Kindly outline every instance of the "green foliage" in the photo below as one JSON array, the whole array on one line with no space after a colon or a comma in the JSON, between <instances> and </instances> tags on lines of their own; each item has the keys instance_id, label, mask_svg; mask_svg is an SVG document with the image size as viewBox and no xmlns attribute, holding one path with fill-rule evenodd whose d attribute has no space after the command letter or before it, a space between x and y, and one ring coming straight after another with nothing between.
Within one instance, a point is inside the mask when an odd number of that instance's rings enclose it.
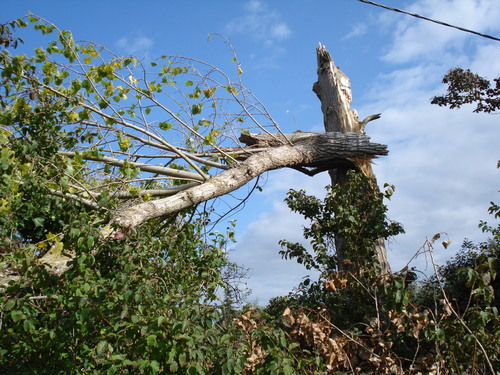
<instances>
[{"instance_id":1,"label":"green foliage","mask_svg":"<svg viewBox=\"0 0 500 375\"><path fill-rule=\"evenodd\" d=\"M31 239L36 242L44 240L46 232L58 233L69 215L75 215L82 209L78 204L64 209L64 204L62 200L51 195L50 190L56 188L68 190L69 179L65 172L71 170L73 163L57 154L57 150L60 145L71 146L74 142L78 132L61 132L56 119L59 115L60 107L58 102L54 102L49 105L32 108L22 98L11 108L5 109L0 112L0 123L5 125L9 124L11 128L3 127L1 131L0 141L2 165L1 173L0 190L2 194L2 207L0 211L0 235L14 238L18 235L25 239ZM7 83L1 88L5 91L10 90L11 86Z\"/></svg>"},{"instance_id":2,"label":"green foliage","mask_svg":"<svg viewBox=\"0 0 500 375\"><path fill-rule=\"evenodd\" d=\"M496 274L499 266L500 248L498 241L491 240L487 242L476 244L466 239L462 245L461 249L451 260L447 261L445 265L438 267L438 275L431 278L430 283L419 289L417 296L419 303L429 307L433 307L438 280L439 278L448 297L453 303L454 308L461 314L467 311L470 306L471 301L479 302L481 296L498 308L499 304L499 296L494 294L498 292L498 279L496 279ZM475 289L480 286L481 291Z\"/></svg>"},{"instance_id":3,"label":"green foliage","mask_svg":"<svg viewBox=\"0 0 500 375\"><path fill-rule=\"evenodd\" d=\"M494 236L488 243L476 245L466 242L462 251L444 266L439 268L435 276L421 284L414 268L406 268L391 275L380 275L376 268L363 266L373 264L373 254L368 250L379 236L385 237L401 232L400 226L387 220L385 206L381 203L383 195L390 196L394 188L389 186L384 194L370 189L369 183L359 176L351 175L347 185L334 187L323 201L302 192L292 191L286 200L291 209L300 213L312 223L304 229L304 237L311 242L310 251L303 245L281 241L286 248L282 253L285 257L293 258L306 267L321 272L318 280L305 279L289 296L272 298L265 310L276 321L283 322L284 328L303 350L314 350L328 373L346 372L351 373L356 365L356 373L428 373L434 371L445 373L490 373L495 363L496 354L500 349L496 338L500 333L496 274L498 269L499 230L482 221L480 227ZM335 250L335 233L340 233L348 252L348 264L339 264ZM432 255L433 243L440 237L436 235L434 239L426 242L423 251ZM500 213L498 207L492 203L489 212L497 218Z\"/></svg>"},{"instance_id":4,"label":"green foliage","mask_svg":"<svg viewBox=\"0 0 500 375\"><path fill-rule=\"evenodd\" d=\"M78 135L64 133L57 124L57 104L45 113L25 111L25 121L19 116L18 134L3 130L1 134L2 181L0 186L2 199L1 220L1 268L17 270L22 278L1 290L0 298L2 334L0 340L0 369L2 373L50 374L59 373L207 373L216 365L223 365L225 360L219 349L227 346L221 330L222 311L218 302L218 295L228 284L222 277L227 263L224 247L234 233L205 235L206 218L188 221L190 212L185 212L159 230L164 224L160 222L152 222L136 233L124 233L118 230L111 238L102 238L102 226L109 218L105 211L91 212L77 202L49 194L52 187L68 189L67 175L83 184L91 184L86 175L75 172L86 165L64 159L54 151L56 146ZM61 278L49 274L42 264L37 263L36 258L47 251L75 253L71 269ZM242 350L239 361L244 363L246 357Z\"/></svg>"},{"instance_id":5,"label":"green foliage","mask_svg":"<svg viewBox=\"0 0 500 375\"><path fill-rule=\"evenodd\" d=\"M372 261L376 264L373 251L373 246L380 237L387 238L403 232L403 228L397 223L389 221L386 216L387 208L383 203L383 197L389 197L395 188L388 186L384 194L373 187L370 179L358 173L348 172L348 183L327 188L327 195L323 201L308 195L303 191L298 191L291 190L285 200L291 210L299 213L312 223L309 227L304 228L304 238L310 240L313 254L309 253L303 245L281 240L280 245L286 249L280 252L286 258L294 258L308 269L314 269L320 272L323 279L327 278L329 274L339 269L348 270L356 270L367 269L367 265ZM336 253L336 247L335 238L341 238L344 259L339 258L340 254Z\"/></svg>"},{"instance_id":6,"label":"green foliage","mask_svg":"<svg viewBox=\"0 0 500 375\"><path fill-rule=\"evenodd\" d=\"M489 113L497 111L500 107L500 78L495 78L493 86L488 80L474 73L469 70L465 70L461 68L456 68L450 70L443 78L443 83L448 84L447 95L436 96L432 98L431 103L441 106L448 106L451 108L459 108L465 104L476 104L475 112L484 112Z\"/></svg>"},{"instance_id":7,"label":"green foliage","mask_svg":"<svg viewBox=\"0 0 500 375\"><path fill-rule=\"evenodd\" d=\"M313 269L319 272L319 280L313 281L309 277L299 284L294 293L288 296L272 299L266 309L271 315L277 316L287 306L297 305L313 309L323 305L327 310L331 321L341 328L348 328L370 316L377 315L376 306L365 301L372 300L381 287L375 284L379 276L377 262L373 248L379 238L393 236L403 232L402 226L389 220L386 214L387 208L383 203L383 197L389 198L395 188L387 185L384 193L374 188L369 178L354 172L349 172L346 184L327 187L327 195L323 201L308 195L303 191L297 192L292 190L286 200L291 210L301 213L312 225L304 228L304 237L310 241L310 250L301 244L281 241L283 257L294 259L309 270ZM339 258L336 249L335 236L342 238L343 258ZM401 304L406 300L395 291L393 304Z\"/></svg>"},{"instance_id":8,"label":"green foliage","mask_svg":"<svg viewBox=\"0 0 500 375\"><path fill-rule=\"evenodd\" d=\"M121 207L114 195L118 186L129 185L127 192L134 193L144 187L159 188L166 186L152 179L145 182L137 181L140 169L135 163L138 147L144 152L145 144L160 143L163 151L176 149L157 134L184 127L173 139L200 151L213 149L225 129L217 124L216 81L195 74L195 69L184 62L159 61L151 65L158 70L153 74L137 75L138 60L131 58L106 57L104 50L91 43L77 44L70 33L31 15L27 19L37 31L54 39L44 47L37 47L33 56L13 56L7 51L0 52L0 69L2 80L0 91L0 173L0 277L17 276L0 286L0 372L18 374L127 374L175 373L180 374L268 374L308 374L319 366L304 356L285 331L257 310L237 311L233 305L242 299L233 279L240 277L239 268L227 261L226 244L234 239L233 225L224 233L206 233L210 213L197 214L195 209L150 221L134 231L125 231L111 224L112 214ZM172 86L174 95L178 93L175 80L190 75L184 86L192 90L180 99L173 99L185 118L162 105L156 97ZM137 121L159 109L166 110L165 121L140 128ZM175 155L168 163L170 168L183 171L193 168ZM61 275L40 260L51 259L50 265L69 262L70 269ZM225 81L222 90L231 98L238 94L237 86ZM115 159L101 168L94 164L106 156ZM169 186L180 186L186 181L174 180ZM232 117L221 112L226 122ZM125 156L117 163L116 154ZM148 131L157 125L156 133Z\"/></svg>"},{"instance_id":9,"label":"green foliage","mask_svg":"<svg viewBox=\"0 0 500 375\"><path fill-rule=\"evenodd\" d=\"M24 27L27 25L22 19L17 19L4 24L0 24L0 46L7 48L11 47L13 48L17 48L19 42L23 43L22 39L18 37L13 37L12 34L15 28Z\"/></svg>"},{"instance_id":10,"label":"green foliage","mask_svg":"<svg viewBox=\"0 0 500 375\"><path fill-rule=\"evenodd\" d=\"M220 237L209 244L202 239L200 222L187 223L178 228L174 226L161 233L161 239L151 232L154 227L141 229L141 234L115 235L116 240L102 242L97 228L88 224L90 218L83 216L80 221L74 221L65 230L64 248L76 251L78 256L72 261L72 268L61 281L48 276L41 267L29 270L22 277L31 280L31 286L15 284L7 288L0 302L9 313L4 316L1 344L2 358L0 368L9 373L77 373L81 372L112 373L155 373L175 368L184 369L186 373L210 367L210 356L205 353L220 313L214 303L217 291L222 285L220 272L226 263Z\"/></svg>"},{"instance_id":11,"label":"green foliage","mask_svg":"<svg viewBox=\"0 0 500 375\"><path fill-rule=\"evenodd\" d=\"M47 45L36 47L32 55L12 55L5 48L0 55L0 68L2 83L0 95L0 105L2 109L2 124L11 126L32 115L30 120L39 119L37 124L27 123L15 130L29 129L39 125L39 134L43 136L42 114L50 121L69 133L76 133L77 137L69 136L73 144L60 143L58 149L93 151L94 157L103 156L119 157L113 152L117 143L123 159L135 160L138 153L148 155L169 152L176 156L177 165L186 170L194 168L194 163L180 157L178 147L198 153L211 153L215 146L227 139L221 136L234 117L243 118L250 116L255 119L263 114L245 112L233 97L244 88L230 81L229 76L210 65L197 60L171 56L163 56L150 64L150 71L134 57L119 57L93 43L76 41L71 32L59 29L50 23L34 15L29 15L27 19L33 29L39 31L47 40ZM1 26L0 43L6 47L13 46L15 39L11 34L14 28L28 26L24 20L17 20ZM109 178L124 177L116 168L108 168ZM161 122L146 117L160 114ZM203 166L207 171L212 167L209 163ZM185 85L177 85L179 79Z\"/></svg>"}]
</instances>

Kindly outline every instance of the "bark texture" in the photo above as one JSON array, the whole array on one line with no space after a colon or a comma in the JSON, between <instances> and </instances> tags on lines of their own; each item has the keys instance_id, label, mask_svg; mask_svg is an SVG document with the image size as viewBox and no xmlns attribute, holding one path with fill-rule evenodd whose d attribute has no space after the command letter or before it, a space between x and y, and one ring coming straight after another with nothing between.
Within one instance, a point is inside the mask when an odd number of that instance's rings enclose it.
<instances>
[{"instance_id":1,"label":"bark texture","mask_svg":"<svg viewBox=\"0 0 500 375\"><path fill-rule=\"evenodd\" d=\"M365 134L364 128L368 122L379 118L380 114L371 115L360 121L357 113L349 108L352 100L352 95L349 78L335 64L329 53L321 43L317 49L317 68L318 80L312 87L321 102L321 108L323 113L325 130L327 132L356 133L361 135ZM347 162L337 164L329 170L332 184L341 184L345 182L348 170L354 168L360 171L373 180L376 189L376 180L371 165L371 158L367 155L354 156L346 159ZM374 251L380 264L382 274L390 272L390 267L388 262L384 238L380 238L375 246ZM342 238L336 238L336 249L340 267L342 267L342 261L349 255L342 252Z\"/></svg>"},{"instance_id":2,"label":"bark texture","mask_svg":"<svg viewBox=\"0 0 500 375\"><path fill-rule=\"evenodd\" d=\"M250 145L246 159L232 168L213 177L201 184L179 192L173 196L142 203L123 210L116 215L113 221L123 228L131 229L151 219L173 213L216 197L224 195L237 189L264 172L285 167L318 168L325 170L347 158L364 157L371 157L388 154L385 145L371 143L368 136L352 133L348 134L333 132L331 133L294 133L289 135L273 136L259 134L253 135L242 135L241 141ZM267 150L252 154L253 146L259 150L267 146Z\"/></svg>"}]
</instances>

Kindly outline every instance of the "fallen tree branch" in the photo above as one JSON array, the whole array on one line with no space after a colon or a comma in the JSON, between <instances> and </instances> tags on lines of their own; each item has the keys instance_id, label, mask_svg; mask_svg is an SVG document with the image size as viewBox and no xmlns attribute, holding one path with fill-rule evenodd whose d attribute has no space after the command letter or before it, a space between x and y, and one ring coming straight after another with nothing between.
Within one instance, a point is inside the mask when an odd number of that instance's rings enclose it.
<instances>
[{"instance_id":1,"label":"fallen tree branch","mask_svg":"<svg viewBox=\"0 0 500 375\"><path fill-rule=\"evenodd\" d=\"M242 186L264 172L285 167L320 167L329 169L337 163L355 156L365 156L374 157L378 155L384 155L388 153L385 145L370 143L368 136L352 133L330 133L299 133L307 135L300 138L293 146L285 145L270 149L248 157L245 161L230 169L211 178L202 184L183 191L170 197L142 203L123 210L116 215L112 221L122 227L130 229L142 224L151 219L169 214L231 192ZM261 135L266 139L266 135Z\"/></svg>"},{"instance_id":2,"label":"fallen tree branch","mask_svg":"<svg viewBox=\"0 0 500 375\"><path fill-rule=\"evenodd\" d=\"M372 158L389 153L385 145L370 142L370 137L361 134L333 132L321 133L309 133L297 132L291 134L270 136L266 134L255 134L245 135L239 140L250 145L249 149L256 147L265 151L249 155L245 160L203 182L199 181L162 191L158 190L156 195L168 194L168 197L142 202L123 209L115 214L110 223L118 226L125 230L130 230L152 219L167 215L229 193L239 188L265 172L286 167L295 168L312 175L347 163L351 164L350 159L358 157ZM75 256L74 252L68 251L63 254L54 247L38 260L39 264L43 264L49 273L58 276L62 275L70 268L69 263ZM9 281L17 282L20 278L15 270L5 269L0 271L0 286L6 286ZM103 239L111 238L115 232L109 224L100 231ZM162 171L165 173L182 172L183 177L195 177L199 180L201 176L185 171ZM119 164L120 160L101 156L100 161ZM144 170L153 171L156 167L135 163L137 167L144 167ZM53 194L75 199L79 198L61 192L53 191ZM92 202L85 202L89 208ZM309 173L307 168L313 168Z\"/></svg>"}]
</instances>

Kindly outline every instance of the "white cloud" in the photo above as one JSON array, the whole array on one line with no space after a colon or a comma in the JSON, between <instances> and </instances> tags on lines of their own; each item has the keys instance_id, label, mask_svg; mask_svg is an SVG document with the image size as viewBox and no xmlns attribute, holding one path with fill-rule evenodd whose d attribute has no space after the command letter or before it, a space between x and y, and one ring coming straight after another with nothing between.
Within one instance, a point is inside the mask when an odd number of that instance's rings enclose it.
<instances>
[{"instance_id":1,"label":"white cloud","mask_svg":"<svg viewBox=\"0 0 500 375\"><path fill-rule=\"evenodd\" d=\"M267 199L279 199L283 200L287 191L291 189L298 190L302 189L307 185L309 194L315 194L319 195L324 194L324 187L329 183L328 174L321 174L311 177L292 169L281 169L281 170L270 172L269 178L264 187L263 193Z\"/></svg>"},{"instance_id":2,"label":"white cloud","mask_svg":"<svg viewBox=\"0 0 500 375\"><path fill-rule=\"evenodd\" d=\"M287 24L283 22L279 22L271 27L270 32L271 30L271 34L274 38L279 40L288 38L291 34L291 31Z\"/></svg>"},{"instance_id":3,"label":"white cloud","mask_svg":"<svg viewBox=\"0 0 500 375\"><path fill-rule=\"evenodd\" d=\"M486 240L477 226L480 219L491 221L487 214L488 201L498 201L498 172L495 168L499 156L497 147L500 132L495 115L475 114L469 108L457 111L436 107L429 104L428 95L415 91L413 97L409 94L405 104L399 102L397 90L393 90L393 96L384 99L389 105L382 109L383 117L369 126L368 133L374 142L388 144L390 152L388 156L375 161L374 169L380 185L386 182L396 185L396 193L388 203L390 219L403 223L406 232L392 240L387 246L389 260L393 271L401 270L426 239L439 232L446 232L452 244L447 250L437 245L435 258L441 264L458 250L466 237L474 241ZM294 288L308 272L292 260L282 260L278 254L280 238L307 244L302 237L302 227L304 223L298 214L290 212L282 201L289 189L304 189L309 193L322 198L325 193L324 187L329 183L328 173L323 173L312 178L291 170L281 170L270 173L268 182L254 204L264 212L242 232L235 247L233 259L238 263L251 268L249 286L253 292L250 301L257 297L260 304L265 304L270 297L286 294ZM426 265L426 258L420 257L411 264L424 271L432 272L432 267Z\"/></svg>"},{"instance_id":4,"label":"white cloud","mask_svg":"<svg viewBox=\"0 0 500 375\"><path fill-rule=\"evenodd\" d=\"M380 182L389 182L397 187L393 201L389 203L391 216L405 225L407 233L399 237L388 254L393 268L397 269L406 264L411 252L417 250L426 237L431 237L437 232L447 232L454 244L447 250L441 249L437 255L438 262L448 258L457 250L465 237L478 241L486 238L476 226L481 219L492 220L486 212L490 201L498 201L498 171L495 167L499 158L498 147L500 132L497 115L471 113L474 107L466 106L457 111L430 105L431 97L446 90L440 82L441 77L448 69L458 66L469 68L491 79L498 76L500 69L500 53L496 42L420 20L414 20L406 16L393 24L392 41L388 46L383 60L403 64L389 73L377 77L369 94L370 101L360 112L383 112L382 119L368 126L367 132L376 140L389 145L390 155L380 160L375 170ZM500 29L498 22L500 11L494 0L453 0L439 1L423 0L417 2L408 10L450 23L484 32Z\"/></svg>"},{"instance_id":5,"label":"white cloud","mask_svg":"<svg viewBox=\"0 0 500 375\"><path fill-rule=\"evenodd\" d=\"M127 53L134 55L143 54L147 53L153 46L153 40L147 37L143 36L137 36L133 37L123 37L119 39L116 43L117 46L122 49Z\"/></svg>"},{"instance_id":6,"label":"white cloud","mask_svg":"<svg viewBox=\"0 0 500 375\"><path fill-rule=\"evenodd\" d=\"M375 124L369 134L376 140L389 145L390 152L389 156L380 160L375 168L375 172L380 182L388 182L396 186L396 193L389 205L389 215L394 219L403 223L406 229L406 234L399 236L396 244L389 253L389 258L394 269L400 269L408 260L411 253L417 250L426 237L431 237L438 232L447 232L454 244L450 249L440 251L438 259L443 260L457 250L464 238L484 241L484 237L477 228L478 220L487 218L486 210L489 201L498 199L498 173L495 169L500 130L491 115L473 114L469 108L457 111L439 108L423 103L419 105L410 105L388 109L387 115L382 118L378 129Z\"/></svg>"},{"instance_id":7,"label":"white cloud","mask_svg":"<svg viewBox=\"0 0 500 375\"><path fill-rule=\"evenodd\" d=\"M387 182L396 185L396 193L388 204L390 218L403 224L407 232L388 244L388 256L393 270L397 271L405 265L426 239L439 232L446 232L453 244L447 249L436 245L435 260L442 263L457 251L466 237L474 241L486 240L486 236L476 227L480 220L495 221L486 213L490 201L498 202L498 171L495 164L500 157L498 143L500 137L499 116L473 113L470 105L454 111L429 104L431 97L445 91L440 78L449 69L459 65L492 78L497 77L500 70L500 50L496 42L406 16L390 22L383 16L384 24L393 26L383 59L392 70L377 77L369 84L373 87L362 101L363 105L357 108L361 116L382 112L382 118L368 125L367 132L374 142L387 144L390 151L389 155L376 161L374 169L380 184ZM251 266L255 271L251 280L253 291L263 304L270 296L287 294L304 273L291 261L267 260L276 257L279 239L300 239L300 219L280 202L274 204L256 221L242 233L236 249L253 262ZM500 7L494 6L495 0L421 0L407 10L480 31L499 30ZM275 199L281 201L289 187L302 188L322 198L328 178L326 173L311 179L288 171L277 171L270 174L264 193L268 195L260 207L264 207ZM413 264L422 270L426 269L426 258L421 257ZM387 11L393 19L395 14Z\"/></svg>"},{"instance_id":8,"label":"white cloud","mask_svg":"<svg viewBox=\"0 0 500 375\"><path fill-rule=\"evenodd\" d=\"M496 78L500 76L500 50L498 42L494 44L492 43L478 47L475 59L471 61L470 68L473 72L477 72L477 73L490 79Z\"/></svg>"},{"instance_id":9,"label":"white cloud","mask_svg":"<svg viewBox=\"0 0 500 375\"><path fill-rule=\"evenodd\" d=\"M284 40L290 37L292 32L288 25L282 20L280 15L275 11L271 11L264 2L257 0L251 0L245 5L246 14L233 20L227 24L226 28L229 33L238 33L247 35L251 37L256 41L262 43L266 46L271 47L277 42Z\"/></svg>"},{"instance_id":10,"label":"white cloud","mask_svg":"<svg viewBox=\"0 0 500 375\"><path fill-rule=\"evenodd\" d=\"M396 16L391 11L381 14L380 20L386 29L393 31L394 41L389 47L383 57L387 61L398 63L411 61L415 59L428 60L440 60L451 57L451 54L462 53L467 46L466 42L470 40L471 34L405 15ZM480 32L492 32L499 31L500 8L496 0L443 0L439 1L429 0L421 0L416 2L405 10L454 25ZM483 42L479 36L473 36L475 45Z\"/></svg>"},{"instance_id":11,"label":"white cloud","mask_svg":"<svg viewBox=\"0 0 500 375\"><path fill-rule=\"evenodd\" d=\"M252 13L257 13L262 12L265 10L265 6L264 5L261 1L257 0L251 0L245 5L245 9Z\"/></svg>"},{"instance_id":12,"label":"white cloud","mask_svg":"<svg viewBox=\"0 0 500 375\"><path fill-rule=\"evenodd\" d=\"M284 260L279 253L280 247L278 242L283 239L293 242L300 242L306 245L302 236L302 227L304 223L300 215L291 213L282 199L273 201L269 210L261 214L257 220L249 225L246 229L238 238L233 250L230 254L230 258L241 266L250 269L249 274L248 287L252 290L252 294L247 300L252 301L256 300L261 305L265 305L270 298L288 294L307 275L312 275L312 272L307 270L293 260Z\"/></svg>"}]
</instances>

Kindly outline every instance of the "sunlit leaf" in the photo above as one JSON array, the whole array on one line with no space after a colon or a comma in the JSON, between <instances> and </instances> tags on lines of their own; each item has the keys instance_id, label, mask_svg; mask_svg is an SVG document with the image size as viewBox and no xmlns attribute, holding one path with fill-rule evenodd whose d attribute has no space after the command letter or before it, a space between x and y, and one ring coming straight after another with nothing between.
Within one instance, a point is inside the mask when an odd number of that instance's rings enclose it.
<instances>
[{"instance_id":1,"label":"sunlit leaf","mask_svg":"<svg viewBox=\"0 0 500 375\"><path fill-rule=\"evenodd\" d=\"M160 129L164 130L168 130L172 128L172 124L168 122L159 122L158 125Z\"/></svg>"},{"instance_id":2,"label":"sunlit leaf","mask_svg":"<svg viewBox=\"0 0 500 375\"><path fill-rule=\"evenodd\" d=\"M200 103L192 105L191 112L194 115L200 114L202 111L203 103Z\"/></svg>"}]
</instances>

